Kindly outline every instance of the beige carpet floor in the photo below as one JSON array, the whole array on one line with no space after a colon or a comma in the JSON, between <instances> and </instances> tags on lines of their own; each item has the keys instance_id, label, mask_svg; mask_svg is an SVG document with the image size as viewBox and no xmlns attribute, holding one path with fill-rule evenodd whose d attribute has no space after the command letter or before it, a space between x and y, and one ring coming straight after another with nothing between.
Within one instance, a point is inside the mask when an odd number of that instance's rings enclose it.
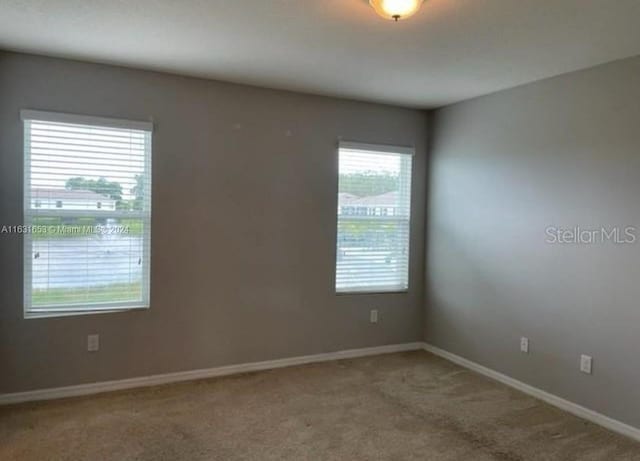
<instances>
[{"instance_id":1,"label":"beige carpet floor","mask_svg":"<svg viewBox=\"0 0 640 461\"><path fill-rule=\"evenodd\" d=\"M613 461L640 460L640 444L609 432L488 379L424 352L411 352L309 365L256 373L72 399L0 408L0 460L40 461L45 460L346 460L456 460L473 461L496 460L594 460Z\"/></svg>"}]
</instances>

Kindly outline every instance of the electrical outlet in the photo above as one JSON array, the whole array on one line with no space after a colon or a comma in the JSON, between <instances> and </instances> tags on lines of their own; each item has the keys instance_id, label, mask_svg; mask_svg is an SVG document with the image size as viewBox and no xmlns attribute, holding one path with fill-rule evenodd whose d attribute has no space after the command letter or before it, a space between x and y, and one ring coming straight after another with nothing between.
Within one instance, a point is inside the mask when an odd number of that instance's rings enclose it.
<instances>
[{"instance_id":1,"label":"electrical outlet","mask_svg":"<svg viewBox=\"0 0 640 461\"><path fill-rule=\"evenodd\" d=\"M529 339L525 337L522 337L520 341L520 351L524 353L528 353L529 351Z\"/></svg>"},{"instance_id":2,"label":"electrical outlet","mask_svg":"<svg viewBox=\"0 0 640 461\"><path fill-rule=\"evenodd\" d=\"M378 323L378 310L376 309L372 309L370 312L370 323Z\"/></svg>"},{"instance_id":3,"label":"electrical outlet","mask_svg":"<svg viewBox=\"0 0 640 461\"><path fill-rule=\"evenodd\" d=\"M580 371L587 374L592 374L592 357L587 355L581 355L580 366Z\"/></svg>"},{"instance_id":4,"label":"electrical outlet","mask_svg":"<svg viewBox=\"0 0 640 461\"><path fill-rule=\"evenodd\" d=\"M99 335L97 334L92 334L87 336L87 351L90 352L95 352L99 350Z\"/></svg>"}]
</instances>

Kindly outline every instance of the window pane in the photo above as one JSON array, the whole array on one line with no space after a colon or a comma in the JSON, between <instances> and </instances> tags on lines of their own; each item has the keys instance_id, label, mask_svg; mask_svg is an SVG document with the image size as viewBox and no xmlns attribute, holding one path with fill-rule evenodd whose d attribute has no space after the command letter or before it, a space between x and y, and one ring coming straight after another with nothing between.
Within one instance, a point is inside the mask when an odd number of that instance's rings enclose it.
<instances>
[{"instance_id":1,"label":"window pane","mask_svg":"<svg viewBox=\"0 0 640 461\"><path fill-rule=\"evenodd\" d=\"M103 219L89 216L78 218L37 218L33 220L34 230L31 239L31 272L32 306L36 307L60 305L67 306L78 304L130 301L139 303L143 302L142 289L144 246L144 225L142 219Z\"/></svg>"},{"instance_id":2,"label":"window pane","mask_svg":"<svg viewBox=\"0 0 640 461\"><path fill-rule=\"evenodd\" d=\"M87 311L148 306L149 288L151 131L83 123L89 118L78 116L78 123L69 123L77 116L37 113L38 119L25 118L25 223L32 231L25 235L25 312L38 314L50 312ZM119 121L118 125L126 126L127 122Z\"/></svg>"},{"instance_id":3,"label":"window pane","mask_svg":"<svg viewBox=\"0 0 640 461\"><path fill-rule=\"evenodd\" d=\"M140 210L147 193L143 184L146 171L148 146L147 133L142 131L38 121L28 121L30 172L30 206L36 209L36 201L44 209L56 208L66 210Z\"/></svg>"},{"instance_id":4,"label":"window pane","mask_svg":"<svg viewBox=\"0 0 640 461\"><path fill-rule=\"evenodd\" d=\"M341 148L339 152L338 236L337 245L336 292L369 292L406 290L408 285L410 200L411 156L403 153L381 152L363 149Z\"/></svg>"}]
</instances>

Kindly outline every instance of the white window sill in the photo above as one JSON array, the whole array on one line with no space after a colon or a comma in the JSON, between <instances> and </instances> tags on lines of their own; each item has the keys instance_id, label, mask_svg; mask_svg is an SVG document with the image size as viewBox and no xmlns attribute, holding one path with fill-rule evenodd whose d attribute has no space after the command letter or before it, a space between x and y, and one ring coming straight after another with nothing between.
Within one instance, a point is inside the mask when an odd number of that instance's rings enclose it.
<instances>
[{"instance_id":1,"label":"white window sill","mask_svg":"<svg viewBox=\"0 0 640 461\"><path fill-rule=\"evenodd\" d=\"M391 289L389 290L373 289L370 291L364 291L366 290L360 291L357 290L353 291L336 291L336 296L355 295L373 295L396 294L407 294L409 291L407 287L403 289Z\"/></svg>"},{"instance_id":2,"label":"white window sill","mask_svg":"<svg viewBox=\"0 0 640 461\"><path fill-rule=\"evenodd\" d=\"M98 314L120 313L125 312L149 309L149 305L133 305L119 308L108 307L110 308L94 309L96 308L82 310L69 308L65 310L51 310L43 309L35 311L25 311L24 316L25 319L39 319L44 318L65 317Z\"/></svg>"}]
</instances>

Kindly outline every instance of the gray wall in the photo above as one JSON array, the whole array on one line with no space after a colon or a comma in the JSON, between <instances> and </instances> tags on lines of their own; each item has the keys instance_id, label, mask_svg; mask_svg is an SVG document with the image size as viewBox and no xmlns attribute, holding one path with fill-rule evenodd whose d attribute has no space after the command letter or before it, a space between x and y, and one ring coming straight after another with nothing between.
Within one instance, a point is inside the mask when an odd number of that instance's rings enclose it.
<instances>
[{"instance_id":1,"label":"gray wall","mask_svg":"<svg viewBox=\"0 0 640 461\"><path fill-rule=\"evenodd\" d=\"M22 319L22 246L20 236L0 235L0 393L74 384L420 340L423 314L426 116L421 112L370 104L261 89L150 72L9 53L0 54L0 223L19 224L22 218L22 126L18 111L25 108L154 121L151 309L143 311L49 319ZM333 287L335 256L337 172L336 143L339 138L417 146L413 177L410 291L406 294L335 296ZM95 354L86 353L86 335L99 332L102 350ZM369 308L380 308L380 324L368 323Z\"/></svg>"},{"instance_id":2,"label":"gray wall","mask_svg":"<svg viewBox=\"0 0 640 461\"><path fill-rule=\"evenodd\" d=\"M640 57L561 76L454 105L436 112L429 166L429 184L425 337L428 342L543 389L638 427L640 422L640 244L548 245L546 226L594 228L640 224ZM594 356L594 375L579 373L579 357L582 353ZM531 338L531 355L519 353L519 337Z\"/></svg>"}]
</instances>

